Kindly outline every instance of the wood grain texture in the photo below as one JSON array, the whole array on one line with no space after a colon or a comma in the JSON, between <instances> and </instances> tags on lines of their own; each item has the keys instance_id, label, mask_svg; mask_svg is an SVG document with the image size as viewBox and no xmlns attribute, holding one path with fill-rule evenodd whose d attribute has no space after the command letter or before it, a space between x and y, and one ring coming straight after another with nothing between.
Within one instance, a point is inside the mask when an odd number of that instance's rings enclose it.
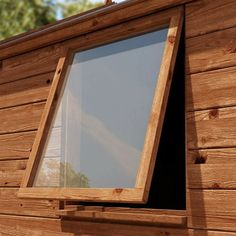
<instances>
[{"instance_id":1,"label":"wood grain texture","mask_svg":"<svg viewBox=\"0 0 236 236\"><path fill-rule=\"evenodd\" d=\"M58 60L59 57L63 56L64 52L65 54L65 49L60 46L62 45L58 44L54 44L49 46L41 48L38 48L35 50L22 54L8 58L2 61L2 70L4 71L8 71L15 70L21 68L28 68L33 65L34 65L36 68L38 64L44 64L46 65L48 63L55 66L56 67Z\"/></svg>"},{"instance_id":2,"label":"wood grain texture","mask_svg":"<svg viewBox=\"0 0 236 236\"><path fill-rule=\"evenodd\" d=\"M187 232L189 232L189 236L235 236L236 234L236 233L232 232L220 231L204 230L192 229Z\"/></svg>"},{"instance_id":3,"label":"wood grain texture","mask_svg":"<svg viewBox=\"0 0 236 236\"><path fill-rule=\"evenodd\" d=\"M41 103L35 103L27 105L19 106L0 110L0 134L4 134L11 133L26 131L39 129L38 128L39 123L45 103L43 102L39 102Z\"/></svg>"},{"instance_id":4,"label":"wood grain texture","mask_svg":"<svg viewBox=\"0 0 236 236\"><path fill-rule=\"evenodd\" d=\"M236 148L228 148L226 149L212 149L189 151L188 154L188 159L187 161L188 165L187 169L188 173L188 188L207 189L236 189Z\"/></svg>"},{"instance_id":5,"label":"wood grain texture","mask_svg":"<svg viewBox=\"0 0 236 236\"><path fill-rule=\"evenodd\" d=\"M234 66L236 65L236 27L235 27L224 30L215 32L200 36L188 39L186 39L186 74L191 74L196 73L213 70L213 69L217 69Z\"/></svg>"},{"instance_id":6,"label":"wood grain texture","mask_svg":"<svg viewBox=\"0 0 236 236\"><path fill-rule=\"evenodd\" d=\"M236 5L234 0L202 0L198 1L195 1L186 5L186 38L194 37L215 31L217 31L236 26Z\"/></svg>"},{"instance_id":7,"label":"wood grain texture","mask_svg":"<svg viewBox=\"0 0 236 236\"><path fill-rule=\"evenodd\" d=\"M236 161L236 148L223 148L219 149L211 149L191 150L188 151L187 162L187 164L197 164L195 165L202 164L211 164L209 165L218 164L230 164L234 165Z\"/></svg>"},{"instance_id":8,"label":"wood grain texture","mask_svg":"<svg viewBox=\"0 0 236 236\"><path fill-rule=\"evenodd\" d=\"M186 111L200 110L218 107L235 106L236 104L236 98L235 94L236 88L236 66L228 68L210 71L191 75L187 76L186 81Z\"/></svg>"},{"instance_id":9,"label":"wood grain texture","mask_svg":"<svg viewBox=\"0 0 236 236\"><path fill-rule=\"evenodd\" d=\"M52 236L56 235L63 236L86 236L90 235L97 236L128 236L132 235L145 236L160 236L164 235L175 236L185 236L189 235L187 230L183 229L165 228L154 227L146 226L139 226L123 224L99 223L82 221L64 220L62 221L58 219L47 219L32 217L6 216L0 216L0 231L11 235L28 236L32 235L37 236L45 236L43 235Z\"/></svg>"},{"instance_id":10,"label":"wood grain texture","mask_svg":"<svg viewBox=\"0 0 236 236\"><path fill-rule=\"evenodd\" d=\"M236 165L234 162L234 165L230 164L225 164L193 165L189 165L188 168L188 187L194 189L194 188L201 189L236 189L236 175L235 171Z\"/></svg>"},{"instance_id":11,"label":"wood grain texture","mask_svg":"<svg viewBox=\"0 0 236 236\"><path fill-rule=\"evenodd\" d=\"M158 209L144 208L140 208L122 207L103 207L102 211L109 212L126 213L148 214L161 215L169 215L182 216L186 216L186 211L184 210L176 210ZM89 206L84 206L84 209L82 210L92 210L87 208ZM67 208L67 205L66 206Z\"/></svg>"},{"instance_id":12,"label":"wood grain texture","mask_svg":"<svg viewBox=\"0 0 236 236\"><path fill-rule=\"evenodd\" d=\"M15 216L0 215L0 235L3 236L9 235L12 236L32 236L30 235L39 236L106 236L137 236L195 236L235 236L236 233L231 232L209 231L203 230L185 229L163 228L137 225L119 224L104 223L100 223L81 221L69 220L49 219L41 218L37 217Z\"/></svg>"},{"instance_id":13,"label":"wood grain texture","mask_svg":"<svg viewBox=\"0 0 236 236\"><path fill-rule=\"evenodd\" d=\"M188 190L187 197L187 205L188 225L189 227L200 228L216 229L223 230L236 231L236 191L234 190Z\"/></svg>"},{"instance_id":14,"label":"wood grain texture","mask_svg":"<svg viewBox=\"0 0 236 236\"><path fill-rule=\"evenodd\" d=\"M63 210L59 210L57 215L67 218L75 218L79 220L84 220L102 222L109 222L133 224L142 225L153 225L165 227L186 227L187 220L186 216L181 215L161 214L144 214L146 213L117 212L113 211L113 212L102 211L86 210L78 210L74 211L68 210L67 211Z\"/></svg>"},{"instance_id":15,"label":"wood grain texture","mask_svg":"<svg viewBox=\"0 0 236 236\"><path fill-rule=\"evenodd\" d=\"M10 161L0 161L0 187L4 186L11 187L19 187L25 170L26 168L27 160L12 160Z\"/></svg>"},{"instance_id":16,"label":"wood grain texture","mask_svg":"<svg viewBox=\"0 0 236 236\"><path fill-rule=\"evenodd\" d=\"M13 69L9 70L5 70L0 71L0 84L2 84L23 79L34 76L47 73L54 72L56 68L56 63L49 61L47 61L47 62L31 64L31 63L25 65L19 66Z\"/></svg>"},{"instance_id":17,"label":"wood grain texture","mask_svg":"<svg viewBox=\"0 0 236 236\"><path fill-rule=\"evenodd\" d=\"M142 0L135 0L133 1L128 1L122 4L115 4L111 6L99 10L92 13L84 14L64 20L46 27L41 28L41 30L36 31L29 34L24 34L8 40L0 44L0 59L13 56L17 54L21 54L25 52L51 44L84 34L115 25L123 22L159 11L164 9L183 4L193 0L148 0L150 1Z\"/></svg>"},{"instance_id":18,"label":"wood grain texture","mask_svg":"<svg viewBox=\"0 0 236 236\"><path fill-rule=\"evenodd\" d=\"M65 56L67 48L73 48L79 50L83 50L106 43L123 38L127 37L126 30L130 36L135 35L159 28L164 25L168 24L170 16L176 14L176 9L171 9L154 15L159 17L148 16L143 19L137 19L117 25L112 29L108 28L88 34L79 36L65 41L59 44L54 45L40 49L35 50L27 53L4 60L2 69L0 73L0 84L25 78L37 75L44 73L55 71L59 57ZM32 60L32 63L29 62Z\"/></svg>"},{"instance_id":19,"label":"wood grain texture","mask_svg":"<svg viewBox=\"0 0 236 236\"><path fill-rule=\"evenodd\" d=\"M45 199L68 200L73 200L93 202L104 202L121 203L119 202L128 203L139 203L143 202L143 189L131 188L90 188L92 189L86 188L38 188L22 187L19 189L18 196L20 198Z\"/></svg>"},{"instance_id":20,"label":"wood grain texture","mask_svg":"<svg viewBox=\"0 0 236 236\"><path fill-rule=\"evenodd\" d=\"M28 132L25 132L13 134L0 135L0 160L23 159L28 158L31 150L36 133L36 131L32 131Z\"/></svg>"},{"instance_id":21,"label":"wood grain texture","mask_svg":"<svg viewBox=\"0 0 236 236\"><path fill-rule=\"evenodd\" d=\"M35 216L52 217L57 217L55 213L59 208L59 203L58 201L38 200L30 200L32 199L26 200L17 198L17 194L18 190L17 188L0 188L0 213L3 214L25 215Z\"/></svg>"},{"instance_id":22,"label":"wood grain texture","mask_svg":"<svg viewBox=\"0 0 236 236\"><path fill-rule=\"evenodd\" d=\"M191 112L187 113L187 144L189 149L207 148L228 147L232 147L236 146L236 107L231 107L227 108L215 109L201 111Z\"/></svg>"},{"instance_id":23,"label":"wood grain texture","mask_svg":"<svg viewBox=\"0 0 236 236\"><path fill-rule=\"evenodd\" d=\"M26 104L35 102L44 101L47 99L48 94L52 79L53 79L53 74L55 73L47 73L45 74L44 74L17 81L4 84L0 85L0 108L4 108L9 107Z\"/></svg>"},{"instance_id":24,"label":"wood grain texture","mask_svg":"<svg viewBox=\"0 0 236 236\"><path fill-rule=\"evenodd\" d=\"M236 165L236 148L223 148L221 149L204 149L200 150L188 151L187 163L188 179L188 188L209 189L236 189L236 171L235 173Z\"/></svg>"},{"instance_id":25,"label":"wood grain texture","mask_svg":"<svg viewBox=\"0 0 236 236\"><path fill-rule=\"evenodd\" d=\"M61 43L61 47L72 49L78 51L89 49L93 47L99 46L119 40L126 39L124 38L135 36L153 31L160 29L169 25L171 16L177 15L179 11L179 7L156 13L146 16L142 18L138 18L131 21L126 22L107 28L74 38L65 41Z\"/></svg>"}]
</instances>

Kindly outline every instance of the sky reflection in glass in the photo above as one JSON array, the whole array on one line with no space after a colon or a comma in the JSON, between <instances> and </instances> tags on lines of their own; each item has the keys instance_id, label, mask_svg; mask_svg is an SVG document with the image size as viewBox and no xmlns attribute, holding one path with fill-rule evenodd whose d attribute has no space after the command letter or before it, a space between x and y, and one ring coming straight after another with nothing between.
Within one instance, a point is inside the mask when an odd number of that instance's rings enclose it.
<instances>
[{"instance_id":1,"label":"sky reflection in glass","mask_svg":"<svg viewBox=\"0 0 236 236\"><path fill-rule=\"evenodd\" d=\"M43 182L47 182L46 186L108 188L134 188L140 161L149 117L165 44L168 29L164 29L150 33L80 52L74 55L73 63L69 69L68 78L56 117L48 139L48 143L44 153L44 157L35 182L35 186L45 186ZM57 153L54 157L50 154L52 149ZM53 139L53 131L59 133ZM54 179L49 176L49 172L51 176L55 175ZM50 161L55 164L49 165Z\"/></svg>"}]
</instances>

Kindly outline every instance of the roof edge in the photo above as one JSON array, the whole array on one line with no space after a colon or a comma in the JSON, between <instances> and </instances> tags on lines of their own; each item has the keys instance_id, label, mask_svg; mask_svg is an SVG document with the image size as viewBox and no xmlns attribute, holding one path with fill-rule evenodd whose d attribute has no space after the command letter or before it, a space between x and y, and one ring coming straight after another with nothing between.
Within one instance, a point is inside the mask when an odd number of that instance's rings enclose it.
<instances>
[{"instance_id":1,"label":"roof edge","mask_svg":"<svg viewBox=\"0 0 236 236\"><path fill-rule=\"evenodd\" d=\"M36 49L60 42L78 36L98 30L130 20L145 15L186 3L195 0L129 0L121 3L106 5L56 22L25 33L20 34L0 42L0 60Z\"/></svg>"}]
</instances>

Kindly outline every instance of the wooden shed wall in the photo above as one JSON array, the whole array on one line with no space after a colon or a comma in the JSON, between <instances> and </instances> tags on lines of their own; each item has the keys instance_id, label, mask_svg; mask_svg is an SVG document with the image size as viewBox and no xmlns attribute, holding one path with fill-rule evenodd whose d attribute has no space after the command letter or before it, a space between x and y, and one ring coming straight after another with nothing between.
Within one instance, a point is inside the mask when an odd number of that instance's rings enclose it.
<instances>
[{"instance_id":1,"label":"wooden shed wall","mask_svg":"<svg viewBox=\"0 0 236 236\"><path fill-rule=\"evenodd\" d=\"M186 103L187 135L187 146L188 152L187 157L188 187L187 202L188 226L192 228L211 229L230 231L236 231L236 138L236 66L236 2L233 0L201 0L187 5L186 10Z\"/></svg>"},{"instance_id":2,"label":"wooden shed wall","mask_svg":"<svg viewBox=\"0 0 236 236\"><path fill-rule=\"evenodd\" d=\"M102 235L179 236L236 236L236 79L236 0L199 0L187 4L185 9L186 35L186 112L187 134L187 203L188 229L163 228L137 225L118 224L89 222L80 222L73 220L61 220L55 215L60 205L58 201L38 200L24 200L16 198L16 194L22 178L44 106L59 57L64 55L69 44L76 44L77 38L58 43L19 55L2 59L0 73L0 213L0 236L15 235L33 235L37 236L46 235L52 236L57 235L69 236L80 235Z\"/></svg>"}]
</instances>

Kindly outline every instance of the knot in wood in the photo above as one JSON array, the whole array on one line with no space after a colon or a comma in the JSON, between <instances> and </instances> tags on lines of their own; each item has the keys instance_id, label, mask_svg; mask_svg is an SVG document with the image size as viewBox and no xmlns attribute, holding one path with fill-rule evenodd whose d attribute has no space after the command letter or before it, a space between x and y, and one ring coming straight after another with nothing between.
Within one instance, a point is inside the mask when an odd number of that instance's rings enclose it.
<instances>
[{"instance_id":1,"label":"knot in wood","mask_svg":"<svg viewBox=\"0 0 236 236\"><path fill-rule=\"evenodd\" d=\"M218 118L219 114L219 113L218 109L213 109L209 111L209 119L213 119Z\"/></svg>"},{"instance_id":2,"label":"knot in wood","mask_svg":"<svg viewBox=\"0 0 236 236\"><path fill-rule=\"evenodd\" d=\"M214 183L212 186L212 188L216 189L220 189L220 185L218 183Z\"/></svg>"},{"instance_id":3,"label":"knot in wood","mask_svg":"<svg viewBox=\"0 0 236 236\"><path fill-rule=\"evenodd\" d=\"M194 164L205 164L207 159L207 156L201 155L200 153L200 155L196 157Z\"/></svg>"},{"instance_id":4,"label":"knot in wood","mask_svg":"<svg viewBox=\"0 0 236 236\"><path fill-rule=\"evenodd\" d=\"M121 194L123 190L122 188L116 188L115 190L114 188L114 193L119 194Z\"/></svg>"},{"instance_id":5,"label":"knot in wood","mask_svg":"<svg viewBox=\"0 0 236 236\"><path fill-rule=\"evenodd\" d=\"M168 37L168 41L170 44L174 44L175 42L175 36L170 36Z\"/></svg>"}]
</instances>

